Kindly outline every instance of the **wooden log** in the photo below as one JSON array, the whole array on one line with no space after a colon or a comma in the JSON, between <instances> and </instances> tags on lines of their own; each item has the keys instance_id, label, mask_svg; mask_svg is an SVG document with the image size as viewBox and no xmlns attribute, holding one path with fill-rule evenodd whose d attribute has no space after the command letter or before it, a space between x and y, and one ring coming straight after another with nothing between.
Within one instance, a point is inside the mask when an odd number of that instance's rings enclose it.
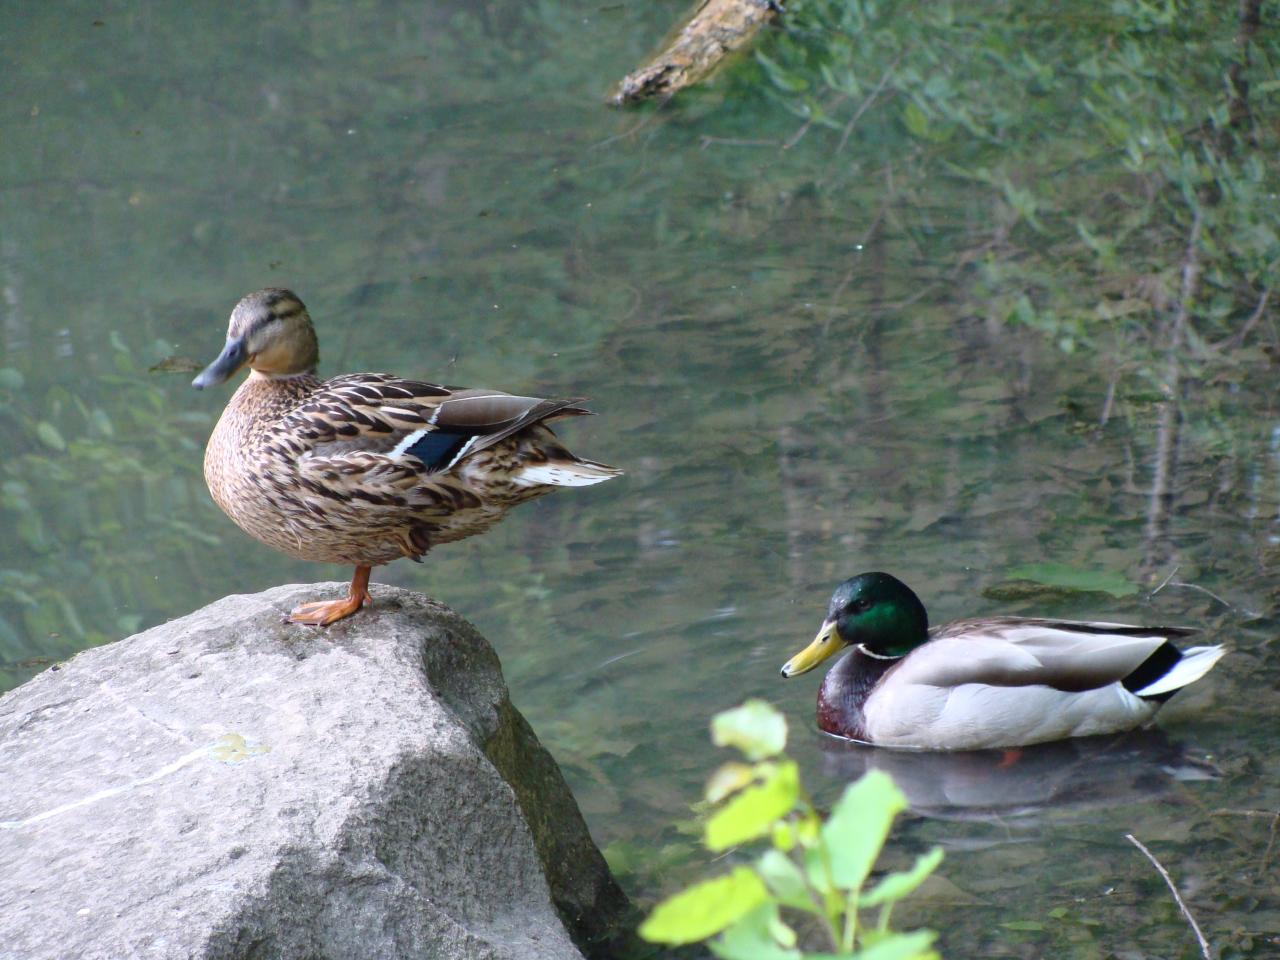
<instances>
[{"instance_id":1,"label":"wooden log","mask_svg":"<svg viewBox=\"0 0 1280 960\"><path fill-rule=\"evenodd\" d=\"M657 54L644 65L625 77L610 98L610 104L622 106L655 97L667 97L684 88L703 80L730 54L745 47L762 27L773 20L779 8L772 0L701 0L684 27L674 32Z\"/></svg>"}]
</instances>

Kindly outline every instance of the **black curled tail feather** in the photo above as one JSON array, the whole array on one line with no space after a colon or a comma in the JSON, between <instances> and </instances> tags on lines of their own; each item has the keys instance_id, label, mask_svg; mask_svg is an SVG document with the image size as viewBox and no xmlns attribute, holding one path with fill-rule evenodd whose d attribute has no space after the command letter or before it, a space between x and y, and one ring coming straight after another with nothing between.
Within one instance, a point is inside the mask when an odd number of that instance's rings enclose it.
<instances>
[{"instance_id":1,"label":"black curled tail feather","mask_svg":"<svg viewBox=\"0 0 1280 960\"><path fill-rule=\"evenodd\" d=\"M1122 684L1127 691L1142 696L1139 692L1170 672L1183 658L1182 654L1171 642L1165 641L1137 667L1122 680ZM1178 690L1174 689L1161 693L1142 697L1146 700L1162 703L1169 699Z\"/></svg>"}]
</instances>

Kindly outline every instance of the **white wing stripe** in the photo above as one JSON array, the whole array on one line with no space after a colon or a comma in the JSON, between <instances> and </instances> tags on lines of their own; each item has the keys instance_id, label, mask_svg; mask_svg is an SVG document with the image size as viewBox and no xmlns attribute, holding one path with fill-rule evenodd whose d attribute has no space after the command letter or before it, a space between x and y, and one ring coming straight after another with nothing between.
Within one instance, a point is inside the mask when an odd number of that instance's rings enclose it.
<instances>
[{"instance_id":1,"label":"white wing stripe","mask_svg":"<svg viewBox=\"0 0 1280 960\"><path fill-rule=\"evenodd\" d=\"M459 451L449 462L444 469L446 470L450 469L466 456L475 445L482 437L478 436L474 436L465 443Z\"/></svg>"},{"instance_id":2,"label":"white wing stripe","mask_svg":"<svg viewBox=\"0 0 1280 960\"><path fill-rule=\"evenodd\" d=\"M418 429L408 434L389 452L388 456L393 459L397 459L404 455L407 449L427 434L428 430L424 429Z\"/></svg>"}]
</instances>

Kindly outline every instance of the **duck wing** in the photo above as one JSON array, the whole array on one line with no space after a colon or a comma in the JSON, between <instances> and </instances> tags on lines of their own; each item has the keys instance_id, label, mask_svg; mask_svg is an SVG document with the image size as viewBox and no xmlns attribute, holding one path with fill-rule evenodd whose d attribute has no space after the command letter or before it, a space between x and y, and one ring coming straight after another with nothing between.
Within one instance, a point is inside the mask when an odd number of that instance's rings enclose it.
<instances>
[{"instance_id":1,"label":"duck wing","mask_svg":"<svg viewBox=\"0 0 1280 960\"><path fill-rule=\"evenodd\" d=\"M280 434L301 440L305 448L297 452L316 459L348 458L356 454L368 454L391 460L409 470L436 472L447 470L467 455L483 450L536 423L564 416L589 414L578 399L548 399L510 395L499 391L448 387L431 383L406 380L383 374L352 374L325 381L285 418Z\"/></svg>"},{"instance_id":2,"label":"duck wing","mask_svg":"<svg viewBox=\"0 0 1280 960\"><path fill-rule=\"evenodd\" d=\"M1145 692L1144 688L1172 671L1182 656L1169 639L1188 636L1196 632L1184 627L1136 626L1100 622L1023 618L993 618L952 623L937 629L928 642L904 659L894 672L894 682L949 688L967 684L1007 687L1041 685L1069 693L1097 689L1121 681L1134 692Z\"/></svg>"}]
</instances>

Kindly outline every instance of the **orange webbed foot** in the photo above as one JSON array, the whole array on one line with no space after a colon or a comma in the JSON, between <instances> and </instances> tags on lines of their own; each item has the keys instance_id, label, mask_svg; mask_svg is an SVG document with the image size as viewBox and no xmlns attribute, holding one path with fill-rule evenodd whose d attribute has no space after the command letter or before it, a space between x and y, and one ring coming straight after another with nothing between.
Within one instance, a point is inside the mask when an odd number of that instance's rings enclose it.
<instances>
[{"instance_id":1,"label":"orange webbed foot","mask_svg":"<svg viewBox=\"0 0 1280 960\"><path fill-rule=\"evenodd\" d=\"M1002 755L1000 760L997 764L997 769L1007 769L1017 765L1023 754L1023 750L1019 749L1007 749L1002 751Z\"/></svg>"},{"instance_id":2,"label":"orange webbed foot","mask_svg":"<svg viewBox=\"0 0 1280 960\"><path fill-rule=\"evenodd\" d=\"M287 622L318 626L326 626L352 615L362 607L366 599L358 597L348 597L339 600L310 602L295 607L286 618Z\"/></svg>"},{"instance_id":3,"label":"orange webbed foot","mask_svg":"<svg viewBox=\"0 0 1280 960\"><path fill-rule=\"evenodd\" d=\"M368 590L370 567L357 567L348 596L342 599L329 601L319 601L302 604L294 608L285 619L288 622L323 627L355 614L366 603L372 603L372 598Z\"/></svg>"}]
</instances>

